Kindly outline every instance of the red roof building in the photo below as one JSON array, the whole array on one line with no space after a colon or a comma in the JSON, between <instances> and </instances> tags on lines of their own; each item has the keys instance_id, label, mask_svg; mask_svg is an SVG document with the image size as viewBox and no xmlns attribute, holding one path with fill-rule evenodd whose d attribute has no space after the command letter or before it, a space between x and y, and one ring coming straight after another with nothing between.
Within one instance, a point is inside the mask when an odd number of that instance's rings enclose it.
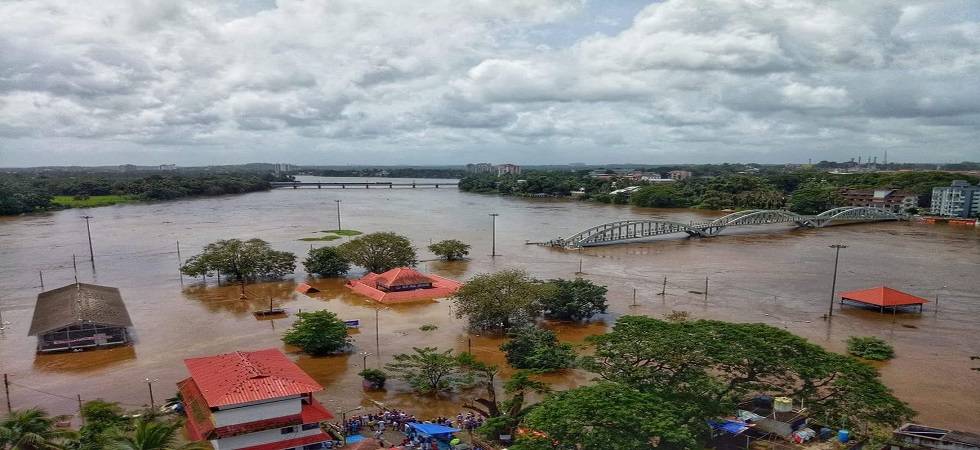
<instances>
[{"instance_id":1,"label":"red roof building","mask_svg":"<svg viewBox=\"0 0 980 450\"><path fill-rule=\"evenodd\" d=\"M845 301L856 303L869 306L877 306L882 313L887 307L893 310L898 308L912 306L918 306L921 313L923 303L929 302L928 300L903 292L883 286L868 289L851 291L840 293L842 306Z\"/></svg>"},{"instance_id":2,"label":"red roof building","mask_svg":"<svg viewBox=\"0 0 980 450\"><path fill-rule=\"evenodd\" d=\"M427 275L407 267L393 269L381 274L369 273L358 280L348 280L347 286L356 293L367 296L381 303L398 303L437 298L448 297L457 291L462 285L457 281L433 275Z\"/></svg>"},{"instance_id":3,"label":"red roof building","mask_svg":"<svg viewBox=\"0 0 980 450\"><path fill-rule=\"evenodd\" d=\"M208 440L216 449L279 450L297 448L310 449L319 448L332 438L320 429L320 423L334 418L311 394L322 390L321 386L276 348L251 352L238 352L184 360L191 377L177 383L187 414L186 428L188 436L194 440Z\"/></svg>"}]
</instances>

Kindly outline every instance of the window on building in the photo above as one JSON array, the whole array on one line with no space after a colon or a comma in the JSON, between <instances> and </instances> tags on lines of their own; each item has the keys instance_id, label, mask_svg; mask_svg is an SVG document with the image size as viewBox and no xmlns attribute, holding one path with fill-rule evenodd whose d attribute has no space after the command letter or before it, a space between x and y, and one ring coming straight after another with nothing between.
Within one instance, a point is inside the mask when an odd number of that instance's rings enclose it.
<instances>
[{"instance_id":1,"label":"window on building","mask_svg":"<svg viewBox=\"0 0 980 450\"><path fill-rule=\"evenodd\" d=\"M281 428L281 434L287 434L295 432L295 427L289 426L291 427L287 427Z\"/></svg>"},{"instance_id":2,"label":"window on building","mask_svg":"<svg viewBox=\"0 0 980 450\"><path fill-rule=\"evenodd\" d=\"M312 424L303 424L300 428L304 431L306 431L319 428L319 424L315 423L310 423Z\"/></svg>"}]
</instances>

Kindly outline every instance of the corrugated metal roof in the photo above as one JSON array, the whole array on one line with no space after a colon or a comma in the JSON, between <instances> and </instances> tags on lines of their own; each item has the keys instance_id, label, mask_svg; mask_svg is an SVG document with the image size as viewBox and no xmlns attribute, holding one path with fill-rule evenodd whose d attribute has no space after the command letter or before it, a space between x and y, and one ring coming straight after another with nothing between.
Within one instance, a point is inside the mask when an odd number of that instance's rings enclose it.
<instances>
[{"instance_id":1,"label":"corrugated metal roof","mask_svg":"<svg viewBox=\"0 0 980 450\"><path fill-rule=\"evenodd\" d=\"M923 304L929 301L928 300L887 287L882 286L868 289L844 292L840 294L843 299L884 307L902 306Z\"/></svg>"},{"instance_id":2,"label":"corrugated metal roof","mask_svg":"<svg viewBox=\"0 0 980 450\"><path fill-rule=\"evenodd\" d=\"M266 400L319 391L323 389L320 385L276 348L248 352L238 352L206 357L186 359L185 364L190 374L209 407L217 407Z\"/></svg>"},{"instance_id":3,"label":"corrugated metal roof","mask_svg":"<svg viewBox=\"0 0 980 450\"><path fill-rule=\"evenodd\" d=\"M120 327L131 327L132 323L125 305L117 288L83 283L77 283L41 293L38 296L29 333L30 337L78 324L96 324Z\"/></svg>"}]
</instances>

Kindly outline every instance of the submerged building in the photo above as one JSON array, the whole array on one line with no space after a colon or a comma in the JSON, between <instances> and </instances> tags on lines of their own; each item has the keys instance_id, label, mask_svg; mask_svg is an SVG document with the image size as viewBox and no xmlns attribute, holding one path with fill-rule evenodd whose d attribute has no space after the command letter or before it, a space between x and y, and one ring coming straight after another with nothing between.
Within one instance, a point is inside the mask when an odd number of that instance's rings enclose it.
<instances>
[{"instance_id":1,"label":"submerged building","mask_svg":"<svg viewBox=\"0 0 980 450\"><path fill-rule=\"evenodd\" d=\"M42 352L72 351L129 344L130 337L127 329L133 325L118 288L82 283L76 283L45 292L38 295L29 334L38 338L37 351Z\"/></svg>"},{"instance_id":2,"label":"submerged building","mask_svg":"<svg viewBox=\"0 0 980 450\"><path fill-rule=\"evenodd\" d=\"M177 384L184 403L187 420L185 424L188 436L195 441L209 441L216 450L238 449L249 450L269 450L334 448L336 442L319 425L334 418L312 395L324 388L276 348L256 351L239 352L187 359L184 362L191 376Z\"/></svg>"},{"instance_id":3,"label":"submerged building","mask_svg":"<svg viewBox=\"0 0 980 450\"><path fill-rule=\"evenodd\" d=\"M381 303L397 303L447 297L456 292L462 285L457 281L431 274L423 274L407 266L390 270L381 274L369 273L360 279L348 280L347 286L356 293L369 297Z\"/></svg>"}]
</instances>

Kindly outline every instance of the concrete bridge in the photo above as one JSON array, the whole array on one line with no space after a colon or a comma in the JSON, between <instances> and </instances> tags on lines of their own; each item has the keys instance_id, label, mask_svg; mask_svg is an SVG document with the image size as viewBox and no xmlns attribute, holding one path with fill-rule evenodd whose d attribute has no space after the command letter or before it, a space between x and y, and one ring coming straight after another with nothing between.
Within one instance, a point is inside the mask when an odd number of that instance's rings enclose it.
<instances>
[{"instance_id":1,"label":"concrete bridge","mask_svg":"<svg viewBox=\"0 0 980 450\"><path fill-rule=\"evenodd\" d=\"M704 237L717 235L727 228L759 225L780 224L793 224L798 227L816 228L839 224L907 220L906 216L879 208L861 207L839 207L814 215L801 215L785 210L748 210L736 212L713 220L685 223L663 220L625 220L603 224L588 229L567 238L559 238L543 244L567 248L577 248L643 241L658 236L683 233L692 237Z\"/></svg>"},{"instance_id":2,"label":"concrete bridge","mask_svg":"<svg viewBox=\"0 0 980 450\"><path fill-rule=\"evenodd\" d=\"M326 188L339 188L344 189L349 188L386 188L390 189L397 188L421 188L432 187L437 188L451 186L457 186L459 182L412 182L408 183L404 182L399 183L391 182L269 182L273 188L315 188L319 189Z\"/></svg>"}]
</instances>

